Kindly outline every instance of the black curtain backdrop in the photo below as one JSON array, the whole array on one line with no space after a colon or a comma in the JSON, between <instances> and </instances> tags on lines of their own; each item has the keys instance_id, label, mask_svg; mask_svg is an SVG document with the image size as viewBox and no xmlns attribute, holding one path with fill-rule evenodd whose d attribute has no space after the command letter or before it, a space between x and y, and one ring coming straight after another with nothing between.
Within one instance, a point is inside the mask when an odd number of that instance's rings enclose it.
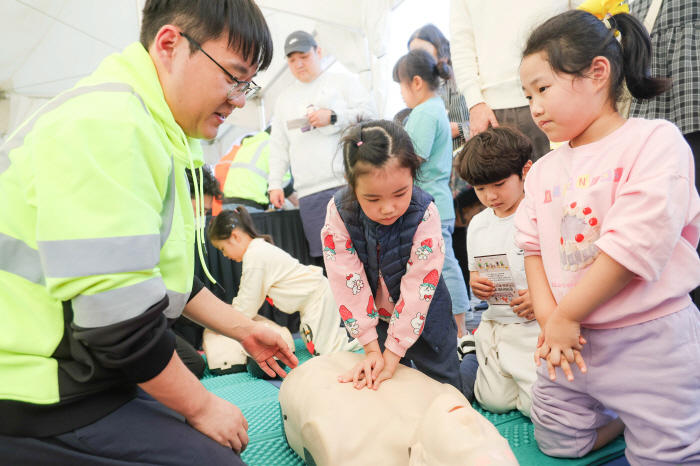
<instances>
[{"instance_id":1,"label":"black curtain backdrop","mask_svg":"<svg viewBox=\"0 0 700 466\"><path fill-rule=\"evenodd\" d=\"M298 210L279 211L251 214L258 233L271 235L275 244L305 265L315 264L309 253L308 243L305 236ZM213 247L209 241L207 230L212 217L207 215L205 232L204 261L209 271L216 281L223 287L224 291L212 283L205 274L195 244L195 274L204 284L210 290L220 299L229 304L237 294L239 288L242 268L240 263L225 258L221 252ZM293 333L298 333L300 320L298 312L290 315L282 312L265 301L258 313L288 328ZM201 337L202 327L182 316L173 326L174 330L197 348L201 348Z\"/></svg>"}]
</instances>

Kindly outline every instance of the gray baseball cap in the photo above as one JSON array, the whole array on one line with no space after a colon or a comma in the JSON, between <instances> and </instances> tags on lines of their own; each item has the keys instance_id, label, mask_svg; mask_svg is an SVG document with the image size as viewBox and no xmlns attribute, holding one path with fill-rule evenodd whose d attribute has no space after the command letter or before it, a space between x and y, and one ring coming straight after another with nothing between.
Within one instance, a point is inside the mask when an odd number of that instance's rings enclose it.
<instances>
[{"instance_id":1,"label":"gray baseball cap","mask_svg":"<svg viewBox=\"0 0 700 466\"><path fill-rule=\"evenodd\" d=\"M289 56L292 52L307 52L313 47L317 47L317 44L312 35L304 31L295 31L288 36L285 42L285 56Z\"/></svg>"}]
</instances>

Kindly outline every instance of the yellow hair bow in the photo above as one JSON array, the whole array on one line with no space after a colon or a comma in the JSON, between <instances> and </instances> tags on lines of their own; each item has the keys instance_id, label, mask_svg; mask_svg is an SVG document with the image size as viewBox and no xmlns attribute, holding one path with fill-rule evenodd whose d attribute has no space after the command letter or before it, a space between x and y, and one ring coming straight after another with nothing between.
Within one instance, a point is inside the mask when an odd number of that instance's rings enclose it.
<instances>
[{"instance_id":1,"label":"yellow hair bow","mask_svg":"<svg viewBox=\"0 0 700 466\"><path fill-rule=\"evenodd\" d=\"M588 12L594 15L599 19L603 20L610 16L620 13L629 13L629 7L626 1L614 0L587 0L578 7L577 9Z\"/></svg>"}]
</instances>

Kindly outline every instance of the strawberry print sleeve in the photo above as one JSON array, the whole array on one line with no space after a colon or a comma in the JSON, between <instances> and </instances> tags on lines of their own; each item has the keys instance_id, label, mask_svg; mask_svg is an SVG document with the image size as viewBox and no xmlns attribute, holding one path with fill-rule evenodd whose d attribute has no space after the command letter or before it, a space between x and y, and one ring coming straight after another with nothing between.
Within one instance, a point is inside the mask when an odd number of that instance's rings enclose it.
<instances>
[{"instance_id":1,"label":"strawberry print sleeve","mask_svg":"<svg viewBox=\"0 0 700 466\"><path fill-rule=\"evenodd\" d=\"M375 309L374 300L363 266L355 251L346 228L338 213L333 198L328 205L325 225L321 232L325 264L330 285L340 314L350 335L356 338L363 346L378 339L376 328L378 315Z\"/></svg>"},{"instance_id":2,"label":"strawberry print sleeve","mask_svg":"<svg viewBox=\"0 0 700 466\"><path fill-rule=\"evenodd\" d=\"M426 210L423 220L416 231L406 272L401 281L399 300L393 311L389 326L385 347L403 358L408 348L414 344L422 333L429 306L436 289L442 269L445 257L440 218L436 207L432 202Z\"/></svg>"}]
</instances>

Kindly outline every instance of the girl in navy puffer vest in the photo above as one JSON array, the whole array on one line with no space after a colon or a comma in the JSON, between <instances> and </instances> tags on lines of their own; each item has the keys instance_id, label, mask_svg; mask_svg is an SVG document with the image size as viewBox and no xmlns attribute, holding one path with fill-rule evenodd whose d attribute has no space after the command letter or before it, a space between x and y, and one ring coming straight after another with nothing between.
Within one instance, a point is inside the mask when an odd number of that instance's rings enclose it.
<instances>
[{"instance_id":1,"label":"girl in navy puffer vest","mask_svg":"<svg viewBox=\"0 0 700 466\"><path fill-rule=\"evenodd\" d=\"M458 356L456 350L457 333L450 297L441 274L445 255L439 215L431 196L413 184L421 162L415 153L410 138L400 125L386 120L364 122L350 128L342 142L343 163L348 186L337 192L328 206L325 225L321 233L328 278L346 330L364 346L366 359L339 377L339 382L352 382L356 388L368 387L376 390L382 381L391 378L399 362L410 366L411 360L418 370L438 381L451 384L461 391Z\"/></svg>"}]
</instances>

